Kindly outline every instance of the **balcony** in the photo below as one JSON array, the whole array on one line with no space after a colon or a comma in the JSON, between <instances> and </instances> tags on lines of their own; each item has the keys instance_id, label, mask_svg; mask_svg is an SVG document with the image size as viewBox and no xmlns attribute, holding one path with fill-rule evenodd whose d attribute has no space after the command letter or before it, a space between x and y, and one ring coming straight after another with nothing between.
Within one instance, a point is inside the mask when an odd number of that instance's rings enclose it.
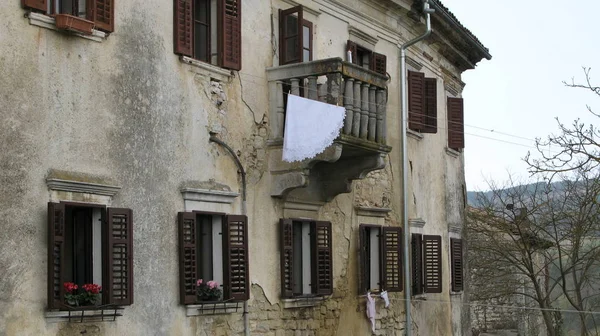
<instances>
[{"instance_id":1,"label":"balcony","mask_svg":"<svg viewBox=\"0 0 600 336\"><path fill-rule=\"evenodd\" d=\"M271 132L269 146L269 167L273 180L271 196L283 198L290 201L309 202L327 202L340 193L350 192L352 180L364 178L369 172L384 168L384 156L392 150L386 143L386 125L387 77L338 58L321 60L275 67L266 69L269 86ZM337 139L325 151L314 158L292 163L282 161L282 148L284 131L286 94L288 93L327 103L346 107L346 114L344 125Z\"/></svg>"}]
</instances>

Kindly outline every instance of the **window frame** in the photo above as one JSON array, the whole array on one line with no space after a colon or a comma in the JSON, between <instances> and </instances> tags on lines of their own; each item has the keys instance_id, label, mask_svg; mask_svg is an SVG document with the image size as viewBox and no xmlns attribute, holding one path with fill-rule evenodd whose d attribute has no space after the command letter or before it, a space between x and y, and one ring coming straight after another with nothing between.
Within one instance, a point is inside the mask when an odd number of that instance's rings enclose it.
<instances>
[{"instance_id":1,"label":"window frame","mask_svg":"<svg viewBox=\"0 0 600 336\"><path fill-rule=\"evenodd\" d=\"M370 258L371 254L366 249L367 245L367 230L378 229L378 266L379 286L378 291L399 292L404 291L403 276L403 234L402 227L369 224L359 224L359 294L362 295L375 288L369 288L371 283L370 274L371 264L372 258ZM368 267L369 272L366 271Z\"/></svg>"},{"instance_id":2,"label":"window frame","mask_svg":"<svg viewBox=\"0 0 600 336\"><path fill-rule=\"evenodd\" d=\"M91 21L90 24L93 23L94 29L102 31L106 33L110 33L114 31L114 0L86 0L85 17L79 16L79 13L74 14L70 13L56 13L56 3L60 3L60 0L21 0L22 7L28 10L39 12L45 15L54 16L58 14L69 15L82 20ZM78 9L78 0L72 0L77 4L72 6Z\"/></svg>"},{"instance_id":3,"label":"window frame","mask_svg":"<svg viewBox=\"0 0 600 336\"><path fill-rule=\"evenodd\" d=\"M351 63L382 75L387 76L387 56L373 51L351 40L347 40L346 48L346 52L350 52L352 59ZM364 59L364 54L368 55L369 59L368 65L365 68ZM359 56L358 58L359 51L363 55L362 59L359 63Z\"/></svg>"},{"instance_id":4,"label":"window frame","mask_svg":"<svg viewBox=\"0 0 600 336\"><path fill-rule=\"evenodd\" d=\"M419 295L429 293L441 293L443 289L442 279L443 281L442 258L442 243L441 236L437 235L426 235L414 232L411 236L411 255L412 277L412 295Z\"/></svg>"},{"instance_id":5,"label":"window frame","mask_svg":"<svg viewBox=\"0 0 600 336\"><path fill-rule=\"evenodd\" d=\"M459 152L465 148L464 129L464 99L456 97L447 97L447 125L448 147Z\"/></svg>"},{"instance_id":6,"label":"window frame","mask_svg":"<svg viewBox=\"0 0 600 336\"><path fill-rule=\"evenodd\" d=\"M417 132L433 134L437 133L437 79L432 77L425 77L425 74L421 72L408 70L407 76L408 98L409 129Z\"/></svg>"},{"instance_id":7,"label":"window frame","mask_svg":"<svg viewBox=\"0 0 600 336\"><path fill-rule=\"evenodd\" d=\"M458 293L464 291L464 262L463 243L463 239L459 238L450 238L450 251L451 273L451 288L452 292Z\"/></svg>"}]
</instances>

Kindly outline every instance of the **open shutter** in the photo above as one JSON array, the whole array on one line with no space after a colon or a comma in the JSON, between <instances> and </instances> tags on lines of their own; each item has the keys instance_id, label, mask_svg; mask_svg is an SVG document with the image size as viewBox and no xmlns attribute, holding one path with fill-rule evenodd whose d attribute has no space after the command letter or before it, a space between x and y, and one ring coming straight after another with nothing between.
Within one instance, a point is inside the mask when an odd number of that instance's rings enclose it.
<instances>
[{"instance_id":1,"label":"open shutter","mask_svg":"<svg viewBox=\"0 0 600 336\"><path fill-rule=\"evenodd\" d=\"M180 295L180 300L181 304L192 304L197 302L197 290L196 286L197 276L197 262L196 258L198 245L196 243L197 237L196 233L197 227L196 218L196 214L192 212L178 212L178 219L179 261Z\"/></svg>"},{"instance_id":2,"label":"open shutter","mask_svg":"<svg viewBox=\"0 0 600 336\"><path fill-rule=\"evenodd\" d=\"M423 73L411 71L408 71L408 99L409 129L416 131L421 131L425 123L424 110L425 82L425 78Z\"/></svg>"},{"instance_id":3,"label":"open shutter","mask_svg":"<svg viewBox=\"0 0 600 336\"><path fill-rule=\"evenodd\" d=\"M463 291L463 264L462 239L455 239L450 239L451 245L451 256L452 278L452 291L457 292Z\"/></svg>"},{"instance_id":4,"label":"open shutter","mask_svg":"<svg viewBox=\"0 0 600 336\"><path fill-rule=\"evenodd\" d=\"M387 72L386 67L387 59L385 55L374 52L372 54L370 68L371 70L386 76Z\"/></svg>"},{"instance_id":5,"label":"open shutter","mask_svg":"<svg viewBox=\"0 0 600 336\"><path fill-rule=\"evenodd\" d=\"M428 293L442 293L442 266L441 243L441 236L429 235L423 235L423 242L424 264L424 273L425 277L424 281L425 285L425 291Z\"/></svg>"},{"instance_id":6,"label":"open shutter","mask_svg":"<svg viewBox=\"0 0 600 336\"><path fill-rule=\"evenodd\" d=\"M280 65L302 62L303 48L303 11L302 6L298 6L285 10L280 10L279 15L279 26L280 38L279 42L280 46Z\"/></svg>"},{"instance_id":7,"label":"open shutter","mask_svg":"<svg viewBox=\"0 0 600 336\"><path fill-rule=\"evenodd\" d=\"M425 104L424 106L425 122L422 128L421 133L437 133L437 80L434 78L425 78L424 84L425 88L424 93L425 91L424 100Z\"/></svg>"},{"instance_id":8,"label":"open shutter","mask_svg":"<svg viewBox=\"0 0 600 336\"><path fill-rule=\"evenodd\" d=\"M22 0L22 6L27 9L30 9L46 13L48 8L47 5L47 0Z\"/></svg>"},{"instance_id":9,"label":"open shutter","mask_svg":"<svg viewBox=\"0 0 600 336\"><path fill-rule=\"evenodd\" d=\"M355 42L348 40L347 43L346 47L346 51L351 51L352 61L353 64L357 64L358 63L357 58L357 45Z\"/></svg>"},{"instance_id":10,"label":"open shutter","mask_svg":"<svg viewBox=\"0 0 600 336\"><path fill-rule=\"evenodd\" d=\"M412 276L412 291L413 295L421 294L424 292L423 283L423 265L422 242L422 234L412 234L411 247Z\"/></svg>"},{"instance_id":11,"label":"open shutter","mask_svg":"<svg viewBox=\"0 0 600 336\"><path fill-rule=\"evenodd\" d=\"M222 67L234 70L241 70L242 61L241 30L241 4L242 0L218 0L218 24L219 64Z\"/></svg>"},{"instance_id":12,"label":"open shutter","mask_svg":"<svg viewBox=\"0 0 600 336\"><path fill-rule=\"evenodd\" d=\"M60 308L64 301L64 288L63 288L65 269L64 271L65 247L65 234L66 230L65 223L65 205L62 203L48 203L48 293L48 308L53 309Z\"/></svg>"},{"instance_id":13,"label":"open shutter","mask_svg":"<svg viewBox=\"0 0 600 336\"><path fill-rule=\"evenodd\" d=\"M293 234L292 219L280 219L280 238L281 248L280 255L281 263L280 267L281 271L281 279L282 297L287 298L293 297L293 261L294 257L293 252Z\"/></svg>"},{"instance_id":14,"label":"open shutter","mask_svg":"<svg viewBox=\"0 0 600 336\"><path fill-rule=\"evenodd\" d=\"M456 150L464 148L464 115L463 98L458 98L448 97L447 103L448 115L448 147Z\"/></svg>"},{"instance_id":15,"label":"open shutter","mask_svg":"<svg viewBox=\"0 0 600 336\"><path fill-rule=\"evenodd\" d=\"M382 288L390 292L399 292L403 290L402 274L402 228L398 227L383 227L382 230L381 240L382 252L381 264L382 274Z\"/></svg>"},{"instance_id":16,"label":"open shutter","mask_svg":"<svg viewBox=\"0 0 600 336\"><path fill-rule=\"evenodd\" d=\"M132 210L120 208L107 208L107 221L104 227L103 244L104 261L103 277L103 292L107 299L107 303L118 305L129 305L133 303L133 233Z\"/></svg>"},{"instance_id":17,"label":"open shutter","mask_svg":"<svg viewBox=\"0 0 600 336\"><path fill-rule=\"evenodd\" d=\"M224 295L225 299L242 300L249 300L249 284L248 245L247 217L238 215L226 215L223 231L223 242L224 256L223 260L224 282Z\"/></svg>"},{"instance_id":18,"label":"open shutter","mask_svg":"<svg viewBox=\"0 0 600 336\"><path fill-rule=\"evenodd\" d=\"M361 224L359 227L359 263L359 295L365 294L368 290L369 285L369 281L366 270L370 267L368 258L367 257L368 254L367 249L367 230L365 225Z\"/></svg>"},{"instance_id":19,"label":"open shutter","mask_svg":"<svg viewBox=\"0 0 600 336\"><path fill-rule=\"evenodd\" d=\"M314 294L321 295L331 295L333 292L332 275L333 271L332 264L332 248L331 223L324 221L317 221L312 223L311 237L312 239L312 260L311 264L312 270L312 290Z\"/></svg>"},{"instance_id":20,"label":"open shutter","mask_svg":"<svg viewBox=\"0 0 600 336\"><path fill-rule=\"evenodd\" d=\"M114 32L114 0L87 0L88 12L88 19L94 22L95 28L107 32Z\"/></svg>"},{"instance_id":21,"label":"open shutter","mask_svg":"<svg viewBox=\"0 0 600 336\"><path fill-rule=\"evenodd\" d=\"M174 0L174 25L173 29L174 33L174 53L192 57L193 44L192 33L193 29L192 24L192 0Z\"/></svg>"}]
</instances>

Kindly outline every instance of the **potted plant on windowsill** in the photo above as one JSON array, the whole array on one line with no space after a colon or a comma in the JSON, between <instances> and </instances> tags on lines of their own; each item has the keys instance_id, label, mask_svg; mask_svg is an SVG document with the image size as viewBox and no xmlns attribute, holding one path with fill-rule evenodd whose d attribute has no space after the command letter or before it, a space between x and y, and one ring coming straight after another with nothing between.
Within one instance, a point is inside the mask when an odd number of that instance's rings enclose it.
<instances>
[{"instance_id":1,"label":"potted plant on windowsill","mask_svg":"<svg viewBox=\"0 0 600 336\"><path fill-rule=\"evenodd\" d=\"M63 286L65 290L65 302L68 306L73 307L95 307L99 303L101 288L101 286L94 284L84 284L79 292L79 286L71 282L65 282Z\"/></svg>"},{"instance_id":2,"label":"potted plant on windowsill","mask_svg":"<svg viewBox=\"0 0 600 336\"><path fill-rule=\"evenodd\" d=\"M210 281L204 282L203 279L198 279L196 285L197 283L197 296L199 301L219 301L221 297L222 291L219 287L219 284L215 281Z\"/></svg>"},{"instance_id":3,"label":"potted plant on windowsill","mask_svg":"<svg viewBox=\"0 0 600 336\"><path fill-rule=\"evenodd\" d=\"M94 22L75 16L67 14L55 14L56 26L57 28L75 32L88 35L92 35L92 30L94 26Z\"/></svg>"}]
</instances>

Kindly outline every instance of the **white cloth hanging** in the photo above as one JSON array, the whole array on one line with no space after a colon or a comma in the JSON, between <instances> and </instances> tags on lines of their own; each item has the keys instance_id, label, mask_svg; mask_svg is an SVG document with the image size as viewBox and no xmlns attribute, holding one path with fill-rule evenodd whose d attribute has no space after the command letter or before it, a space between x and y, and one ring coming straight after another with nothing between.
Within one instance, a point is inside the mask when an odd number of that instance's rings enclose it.
<instances>
[{"instance_id":1,"label":"white cloth hanging","mask_svg":"<svg viewBox=\"0 0 600 336\"><path fill-rule=\"evenodd\" d=\"M388 293L387 291L383 291L380 293L380 297L384 300L385 304L385 308L388 308L390 304L389 301Z\"/></svg>"},{"instance_id":2,"label":"white cloth hanging","mask_svg":"<svg viewBox=\"0 0 600 336\"><path fill-rule=\"evenodd\" d=\"M367 316L371 323L372 332L374 333L375 331L375 324L376 310L375 301L370 292L367 292L366 299L367 297L366 306L366 310Z\"/></svg>"},{"instance_id":3,"label":"white cloth hanging","mask_svg":"<svg viewBox=\"0 0 600 336\"><path fill-rule=\"evenodd\" d=\"M312 100L289 94L287 103L283 149L283 160L288 162L301 161L308 158L312 158L326 149L337 138L344 123L345 113L345 108Z\"/></svg>"}]
</instances>

